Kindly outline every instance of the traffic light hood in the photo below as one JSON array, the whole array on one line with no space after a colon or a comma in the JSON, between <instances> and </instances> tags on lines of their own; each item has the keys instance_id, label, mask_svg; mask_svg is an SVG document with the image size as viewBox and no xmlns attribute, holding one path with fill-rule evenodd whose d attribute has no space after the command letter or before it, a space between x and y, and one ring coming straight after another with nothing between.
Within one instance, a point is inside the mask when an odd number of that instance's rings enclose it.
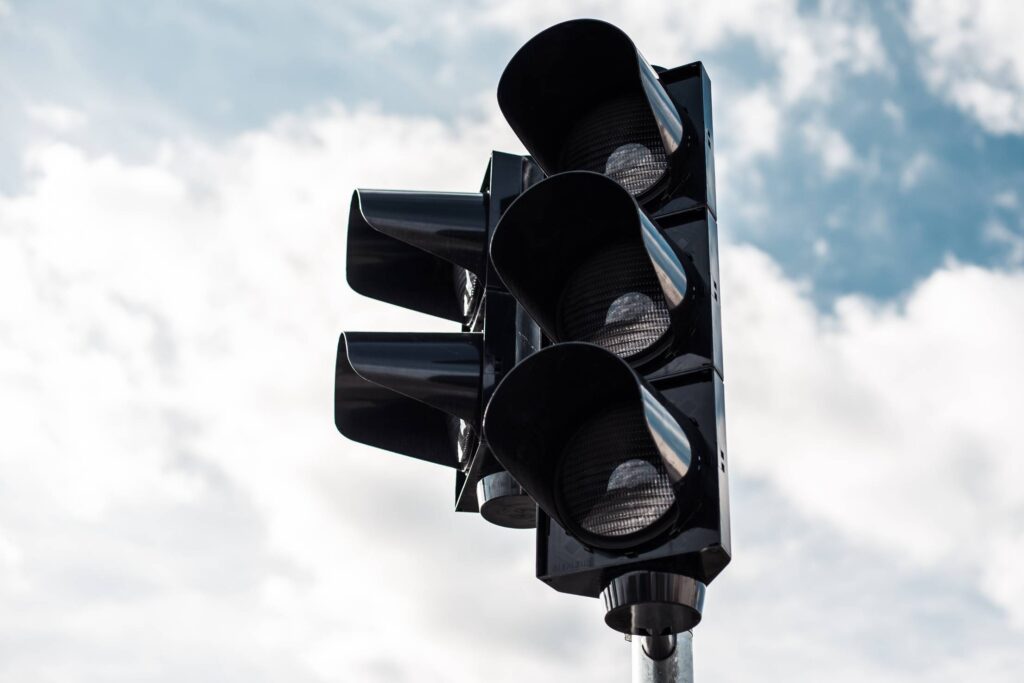
<instances>
[{"instance_id":1,"label":"traffic light hood","mask_svg":"<svg viewBox=\"0 0 1024 683\"><path fill-rule=\"evenodd\" d=\"M548 175L568 170L592 170L616 175L613 169L642 151L643 157L667 170L669 159L683 146L683 118L663 88L655 71L638 51L630 38L618 28L601 20L583 19L560 23L538 34L517 52L504 70L498 86L498 103L506 119L529 152ZM636 195L648 191L662 175L643 173L625 183Z\"/></svg>"},{"instance_id":2,"label":"traffic light hood","mask_svg":"<svg viewBox=\"0 0 1024 683\"><path fill-rule=\"evenodd\" d=\"M504 213L493 234L490 250L493 266L508 289L553 342L580 341L594 342L634 362L655 352L657 344L682 317L687 298L696 281L659 228L648 218L628 191L606 176L584 170L554 175L526 191Z\"/></svg>"},{"instance_id":3,"label":"traffic light hood","mask_svg":"<svg viewBox=\"0 0 1024 683\"><path fill-rule=\"evenodd\" d=\"M335 423L340 432L352 440L446 466L458 467L454 438L458 418L478 426L480 418L481 335L474 333L370 333L347 332L340 336L337 356L335 390Z\"/></svg>"},{"instance_id":4,"label":"traffic light hood","mask_svg":"<svg viewBox=\"0 0 1024 683\"><path fill-rule=\"evenodd\" d=\"M533 355L514 368L497 387L487 408L484 423L486 439L498 461L550 517L588 546L614 551L634 549L662 535L689 515L695 502L689 493L699 468L699 439L691 425L619 357L593 344L568 343L551 346Z\"/></svg>"},{"instance_id":5,"label":"traffic light hood","mask_svg":"<svg viewBox=\"0 0 1024 683\"><path fill-rule=\"evenodd\" d=\"M347 251L347 279L353 290L366 296L428 314L460 322L466 321L466 312L460 304L460 269L481 277L485 268L487 221L485 196L481 193L448 193L362 190L353 192L349 215Z\"/></svg>"}]
</instances>

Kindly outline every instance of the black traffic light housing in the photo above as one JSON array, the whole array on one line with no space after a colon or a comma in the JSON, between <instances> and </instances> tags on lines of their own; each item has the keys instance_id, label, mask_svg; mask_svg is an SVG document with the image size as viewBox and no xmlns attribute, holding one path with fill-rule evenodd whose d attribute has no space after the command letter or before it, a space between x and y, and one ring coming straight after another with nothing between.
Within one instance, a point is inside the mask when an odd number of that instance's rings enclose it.
<instances>
[{"instance_id":1,"label":"black traffic light housing","mask_svg":"<svg viewBox=\"0 0 1024 683\"><path fill-rule=\"evenodd\" d=\"M491 240L492 263L509 290L553 342L591 341L623 355L635 367L666 375L704 367L722 368L720 334L716 334L719 310L716 224L710 212L702 208L650 218L624 188L606 176L586 171L569 171L545 179L516 200L502 218Z\"/></svg>"},{"instance_id":2,"label":"black traffic light housing","mask_svg":"<svg viewBox=\"0 0 1024 683\"><path fill-rule=\"evenodd\" d=\"M546 29L516 52L498 87L499 107L533 158L494 152L480 192L459 194L356 190L349 219L348 279L353 289L371 297L459 323L462 331L447 333L344 333L339 343L334 417L340 432L355 440L456 469L456 510L475 511L503 526L537 526L537 576L559 591L606 599L608 625L627 633L659 637L689 629L700 621L705 586L731 561L710 82L700 62L668 70L649 65L624 32L599 20L576 20Z\"/></svg>"},{"instance_id":3,"label":"black traffic light housing","mask_svg":"<svg viewBox=\"0 0 1024 683\"><path fill-rule=\"evenodd\" d=\"M456 510L481 511L488 520L508 526L534 526L534 505L525 496L507 496L482 509L477 494L480 478L503 472L480 437L483 408L498 380L521 358L540 347L540 332L491 274L487 246L491 230L509 203L542 174L528 157L493 152L479 193L454 193L357 190L353 193L348 228L347 278L354 291L376 299L460 323L460 333L405 333L345 332L339 339L335 386L335 424L342 434L355 441L456 469Z\"/></svg>"},{"instance_id":4,"label":"black traffic light housing","mask_svg":"<svg viewBox=\"0 0 1024 683\"><path fill-rule=\"evenodd\" d=\"M479 293L473 285L485 272L487 232L487 197L485 193L446 193L370 190L357 190L353 192L349 215L346 277L352 289L363 295L424 313L464 323L479 303Z\"/></svg>"},{"instance_id":5,"label":"black traffic light housing","mask_svg":"<svg viewBox=\"0 0 1024 683\"><path fill-rule=\"evenodd\" d=\"M602 21L580 20L554 26L528 42L510 62L499 87L499 104L513 129L550 177L525 191L503 216L490 242L492 264L512 295L542 328L550 345L522 362L497 386L484 417L485 436L496 458L538 503L537 576L559 591L605 598L611 627L639 635L661 635L691 628L699 621L704 587L731 561L710 82L700 62L668 70L651 68L623 33Z\"/></svg>"},{"instance_id":6,"label":"black traffic light housing","mask_svg":"<svg viewBox=\"0 0 1024 683\"><path fill-rule=\"evenodd\" d=\"M341 335L337 356L335 391L335 421L339 431L352 440L450 467L459 467L458 438L459 419L468 424L479 424L483 335L472 333L370 333L348 332Z\"/></svg>"},{"instance_id":7,"label":"black traffic light housing","mask_svg":"<svg viewBox=\"0 0 1024 683\"><path fill-rule=\"evenodd\" d=\"M545 30L526 43L510 60L498 85L498 103L507 121L544 172L550 175L570 170L589 170L611 176L619 182L649 211L670 204L672 210L704 205L716 214L711 117L710 83L700 62L666 70L649 64L627 35L616 27L600 20L587 19L564 22Z\"/></svg>"}]
</instances>

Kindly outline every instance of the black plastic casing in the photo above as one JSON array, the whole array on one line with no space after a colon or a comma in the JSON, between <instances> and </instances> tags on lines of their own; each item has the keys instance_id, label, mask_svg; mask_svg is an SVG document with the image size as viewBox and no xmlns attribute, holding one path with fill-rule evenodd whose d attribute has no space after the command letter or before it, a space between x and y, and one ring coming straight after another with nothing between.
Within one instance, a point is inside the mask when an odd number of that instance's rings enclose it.
<instances>
[{"instance_id":1,"label":"black plastic casing","mask_svg":"<svg viewBox=\"0 0 1024 683\"><path fill-rule=\"evenodd\" d=\"M483 333L484 349L481 376L481 415L500 379L518 362L541 347L541 329L526 315L513 297L508 293L487 257L486 270L483 278L484 296L477 317L464 325L464 330ZM543 179L544 174L530 157L494 151L480 190L487 196L487 241L489 245L491 235L501 216L512 202L531 185ZM463 467L456 472L455 491L455 510L465 512L478 512L477 483L481 477L502 471L483 439L479 437L472 454Z\"/></svg>"},{"instance_id":2,"label":"black plastic casing","mask_svg":"<svg viewBox=\"0 0 1024 683\"><path fill-rule=\"evenodd\" d=\"M680 257L688 259L697 283L682 336L677 328L666 352L634 369L681 414L688 416L700 437L693 450L701 460L695 494L699 499L698 508L680 529L640 552L613 552L585 546L542 511L538 511L536 567L537 577L561 592L597 597L615 577L637 570L661 571L685 575L709 584L731 560L727 454L725 424L720 291L710 81L701 62L660 71L660 79L675 106L685 114L687 146L669 189L652 198L640 198L641 204Z\"/></svg>"},{"instance_id":3,"label":"black plastic casing","mask_svg":"<svg viewBox=\"0 0 1024 683\"><path fill-rule=\"evenodd\" d=\"M659 72L659 80L675 106L684 115L684 149L679 156L678 167L673 169L671 182L660 192L655 192L651 197L641 197L641 203L651 216L665 215L693 208L705 207L713 216L717 215L712 114L711 86L709 76L700 61Z\"/></svg>"},{"instance_id":4,"label":"black plastic casing","mask_svg":"<svg viewBox=\"0 0 1024 683\"><path fill-rule=\"evenodd\" d=\"M453 468L456 472L456 510L477 511L476 484L479 477L501 469L479 437L483 411L497 382L517 361L540 347L540 333L493 273L487 248L492 230L509 204L530 184L544 177L530 157L493 151L479 193L453 193L358 190L353 194L348 231L347 279L355 291L378 300L462 323L462 332L442 333L345 332L339 340L335 380L335 424L341 433L354 441ZM477 277L476 306L466 320L458 307L457 270L462 267ZM467 453L459 457L457 420L462 419L476 432Z\"/></svg>"},{"instance_id":5,"label":"black plastic casing","mask_svg":"<svg viewBox=\"0 0 1024 683\"><path fill-rule=\"evenodd\" d=\"M561 592L597 597L613 578L635 570L663 571L689 576L709 584L731 560L731 544L729 530L728 480L724 414L724 395L721 377L712 369L686 373L654 385L677 410L691 418L702 438L700 444L693 444L695 453L702 459L694 492L699 499L697 510L686 522L682 531L639 553L611 552L585 546L544 513L538 513L536 567L537 577Z\"/></svg>"}]
</instances>

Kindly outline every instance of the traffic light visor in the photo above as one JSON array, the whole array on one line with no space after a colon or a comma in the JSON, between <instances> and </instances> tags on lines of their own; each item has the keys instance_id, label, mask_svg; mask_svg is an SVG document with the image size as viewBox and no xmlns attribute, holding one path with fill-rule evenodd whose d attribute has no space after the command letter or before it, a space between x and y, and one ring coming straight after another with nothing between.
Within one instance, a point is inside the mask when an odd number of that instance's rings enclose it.
<instances>
[{"instance_id":1,"label":"traffic light visor","mask_svg":"<svg viewBox=\"0 0 1024 683\"><path fill-rule=\"evenodd\" d=\"M688 515L694 502L688 494L698 460L693 451L690 427L619 357L593 344L565 343L546 348L519 364L497 387L485 415L485 435L496 458L548 515L587 545L612 550L631 550L659 536Z\"/></svg>"},{"instance_id":2,"label":"traffic light visor","mask_svg":"<svg viewBox=\"0 0 1024 683\"><path fill-rule=\"evenodd\" d=\"M452 467L458 466L460 427L471 424L479 426L480 381L482 354L479 335L471 333L368 333L346 332L339 339L336 367L335 396L335 423L341 433L354 441Z\"/></svg>"},{"instance_id":3,"label":"traffic light visor","mask_svg":"<svg viewBox=\"0 0 1024 683\"><path fill-rule=\"evenodd\" d=\"M485 199L482 193L451 193L368 190L360 189L353 193L349 212L346 271L349 285L360 294L417 311L459 322L467 321L480 294L479 278L484 268L487 224Z\"/></svg>"},{"instance_id":4,"label":"traffic light visor","mask_svg":"<svg viewBox=\"0 0 1024 683\"><path fill-rule=\"evenodd\" d=\"M508 123L535 159L548 175L570 170L587 170L608 175L637 197L654 188L669 171L672 158L683 141L683 119L660 84L657 75L625 33L609 23L590 19L567 21L547 29L526 43L509 62L498 85L498 103Z\"/></svg>"},{"instance_id":5,"label":"traffic light visor","mask_svg":"<svg viewBox=\"0 0 1024 683\"><path fill-rule=\"evenodd\" d=\"M634 364L659 351L685 301L690 285L684 264L656 226L622 187L598 173L575 171L552 176L525 192L506 212L496 228L491 243L492 264L508 289L554 342L583 341L599 345Z\"/></svg>"}]
</instances>

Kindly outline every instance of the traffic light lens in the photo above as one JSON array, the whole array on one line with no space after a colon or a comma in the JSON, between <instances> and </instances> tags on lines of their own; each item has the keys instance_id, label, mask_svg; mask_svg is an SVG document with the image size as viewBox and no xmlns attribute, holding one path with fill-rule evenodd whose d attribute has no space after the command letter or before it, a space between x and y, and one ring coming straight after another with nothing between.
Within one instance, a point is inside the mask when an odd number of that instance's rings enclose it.
<instances>
[{"instance_id":1,"label":"traffic light lens","mask_svg":"<svg viewBox=\"0 0 1024 683\"><path fill-rule=\"evenodd\" d=\"M656 122L645 99L640 95L611 101L597 107L570 131L562 155L561 170L587 170L604 174L617 181L634 196L641 195L655 185L664 175L668 167L668 161Z\"/></svg>"},{"instance_id":2,"label":"traffic light lens","mask_svg":"<svg viewBox=\"0 0 1024 683\"><path fill-rule=\"evenodd\" d=\"M628 360L651 347L668 331L670 324L669 311L647 254L641 245L619 244L601 251L580 266L570 277L563 293L558 310L559 341L583 341L596 344Z\"/></svg>"},{"instance_id":3,"label":"traffic light lens","mask_svg":"<svg viewBox=\"0 0 1024 683\"><path fill-rule=\"evenodd\" d=\"M608 158L606 162L604 173L628 189L634 196L640 194L658 181L664 172L664 165L659 163L650 149L641 144L629 143L615 149Z\"/></svg>"},{"instance_id":4,"label":"traffic light lens","mask_svg":"<svg viewBox=\"0 0 1024 683\"><path fill-rule=\"evenodd\" d=\"M641 410L635 407L619 407L602 414L584 425L570 441L564 452L560 475L561 502L570 520L586 532L602 537L620 537L646 530L663 518L675 502L675 495L665 467L647 429Z\"/></svg>"}]
</instances>

